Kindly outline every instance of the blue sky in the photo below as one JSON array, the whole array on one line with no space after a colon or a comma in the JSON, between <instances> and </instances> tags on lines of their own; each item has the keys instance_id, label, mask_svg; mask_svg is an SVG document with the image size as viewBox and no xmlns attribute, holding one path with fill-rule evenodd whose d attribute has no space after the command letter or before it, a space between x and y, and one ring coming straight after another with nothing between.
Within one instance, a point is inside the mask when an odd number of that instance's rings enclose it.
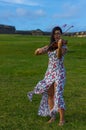
<instances>
[{"instance_id":1,"label":"blue sky","mask_svg":"<svg viewBox=\"0 0 86 130\"><path fill-rule=\"evenodd\" d=\"M66 28L72 25L75 27L71 28L71 31L79 31L83 30L86 31L86 0L50 0L0 0L0 24L12 25L16 27L17 30L31 30L40 29L44 31L51 31L51 30L53 27L58 25L62 27L62 25L67 24L67 26Z\"/></svg>"}]
</instances>

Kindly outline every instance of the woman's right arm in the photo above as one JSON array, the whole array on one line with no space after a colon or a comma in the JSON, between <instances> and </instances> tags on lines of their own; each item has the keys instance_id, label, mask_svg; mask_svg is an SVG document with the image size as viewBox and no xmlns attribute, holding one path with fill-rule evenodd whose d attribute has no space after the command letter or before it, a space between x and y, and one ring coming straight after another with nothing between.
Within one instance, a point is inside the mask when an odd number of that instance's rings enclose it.
<instances>
[{"instance_id":1,"label":"woman's right arm","mask_svg":"<svg viewBox=\"0 0 86 130\"><path fill-rule=\"evenodd\" d=\"M36 49L35 51L35 55L39 55L47 53L48 46L44 46L44 47Z\"/></svg>"}]
</instances>

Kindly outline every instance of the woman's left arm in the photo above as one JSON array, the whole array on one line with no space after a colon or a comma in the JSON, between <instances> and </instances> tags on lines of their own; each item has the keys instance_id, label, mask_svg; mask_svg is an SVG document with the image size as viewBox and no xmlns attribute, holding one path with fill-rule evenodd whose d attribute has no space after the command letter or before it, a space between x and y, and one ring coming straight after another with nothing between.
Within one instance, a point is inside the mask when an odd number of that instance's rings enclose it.
<instances>
[{"instance_id":1,"label":"woman's left arm","mask_svg":"<svg viewBox=\"0 0 86 130\"><path fill-rule=\"evenodd\" d=\"M58 49L56 50L57 52L57 57L60 59L62 56L62 40L61 38L58 42Z\"/></svg>"},{"instance_id":2,"label":"woman's left arm","mask_svg":"<svg viewBox=\"0 0 86 130\"><path fill-rule=\"evenodd\" d=\"M68 51L67 46L63 47L62 48L62 55L65 55L67 52Z\"/></svg>"}]
</instances>

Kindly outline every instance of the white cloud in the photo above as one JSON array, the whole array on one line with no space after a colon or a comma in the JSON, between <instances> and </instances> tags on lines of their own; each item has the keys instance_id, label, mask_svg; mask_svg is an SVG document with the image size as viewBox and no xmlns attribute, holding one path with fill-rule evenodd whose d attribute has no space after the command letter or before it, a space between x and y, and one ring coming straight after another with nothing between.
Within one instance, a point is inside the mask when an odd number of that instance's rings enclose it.
<instances>
[{"instance_id":1,"label":"white cloud","mask_svg":"<svg viewBox=\"0 0 86 130\"><path fill-rule=\"evenodd\" d=\"M19 28L20 25L20 28L24 28L26 26L30 26L31 28L38 27L47 28L48 26L52 26L49 28L51 28L59 23L61 25L63 25L65 23L74 25L81 24L83 26L86 25L85 13L86 1L86 0L75 0L77 1L69 0L65 0L67 1L62 0L58 1L59 0L54 0L54 2L47 0L0 0L0 23L7 23L7 21L9 21L8 24L10 23L14 25ZM44 23L46 24L43 24ZM83 22L83 25L82 24Z\"/></svg>"},{"instance_id":2,"label":"white cloud","mask_svg":"<svg viewBox=\"0 0 86 130\"><path fill-rule=\"evenodd\" d=\"M39 16L44 16L45 14L45 12L41 9L37 10L36 9L35 14Z\"/></svg>"},{"instance_id":3,"label":"white cloud","mask_svg":"<svg viewBox=\"0 0 86 130\"><path fill-rule=\"evenodd\" d=\"M17 8L16 11L16 17L27 18L36 20L34 19L39 18L41 18L46 15L44 11L42 9L36 10L32 11L34 10L29 10L22 8Z\"/></svg>"},{"instance_id":4,"label":"white cloud","mask_svg":"<svg viewBox=\"0 0 86 130\"><path fill-rule=\"evenodd\" d=\"M2 0L0 1L5 2L13 4L21 4L33 6L38 6L40 4L36 2L31 0Z\"/></svg>"},{"instance_id":5,"label":"white cloud","mask_svg":"<svg viewBox=\"0 0 86 130\"><path fill-rule=\"evenodd\" d=\"M53 15L53 17L58 18L74 18L79 16L79 14L80 6L78 4L76 5L69 3L64 3L66 4L62 5L61 9L62 7L62 11L59 13L58 11L57 13Z\"/></svg>"},{"instance_id":6,"label":"white cloud","mask_svg":"<svg viewBox=\"0 0 86 130\"><path fill-rule=\"evenodd\" d=\"M19 16L23 16L27 14L27 11L25 9L21 8L17 8L16 10L16 14Z\"/></svg>"}]
</instances>

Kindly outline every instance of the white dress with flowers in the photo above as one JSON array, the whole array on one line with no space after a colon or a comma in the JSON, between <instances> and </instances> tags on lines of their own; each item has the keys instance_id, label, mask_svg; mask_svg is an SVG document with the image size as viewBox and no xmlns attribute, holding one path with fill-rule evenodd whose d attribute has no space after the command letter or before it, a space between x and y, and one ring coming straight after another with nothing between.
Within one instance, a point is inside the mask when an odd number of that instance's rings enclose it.
<instances>
[{"instance_id":1,"label":"white dress with flowers","mask_svg":"<svg viewBox=\"0 0 86 130\"><path fill-rule=\"evenodd\" d=\"M33 91L34 94L42 94L42 99L40 103L40 106L38 111L38 115L43 116L48 116L46 115L54 116L58 110L60 108L65 109L65 105L63 97L63 94L65 82L65 69L63 64L64 56L60 59L58 59L56 53L56 49L55 51L49 52L48 51L49 60L48 67L43 80L39 81ZM48 95L47 91L49 88L53 83L54 83L58 84L56 86L54 97L54 106L52 110L50 111L48 103ZM30 91L29 93L29 98L30 96Z\"/></svg>"}]
</instances>

